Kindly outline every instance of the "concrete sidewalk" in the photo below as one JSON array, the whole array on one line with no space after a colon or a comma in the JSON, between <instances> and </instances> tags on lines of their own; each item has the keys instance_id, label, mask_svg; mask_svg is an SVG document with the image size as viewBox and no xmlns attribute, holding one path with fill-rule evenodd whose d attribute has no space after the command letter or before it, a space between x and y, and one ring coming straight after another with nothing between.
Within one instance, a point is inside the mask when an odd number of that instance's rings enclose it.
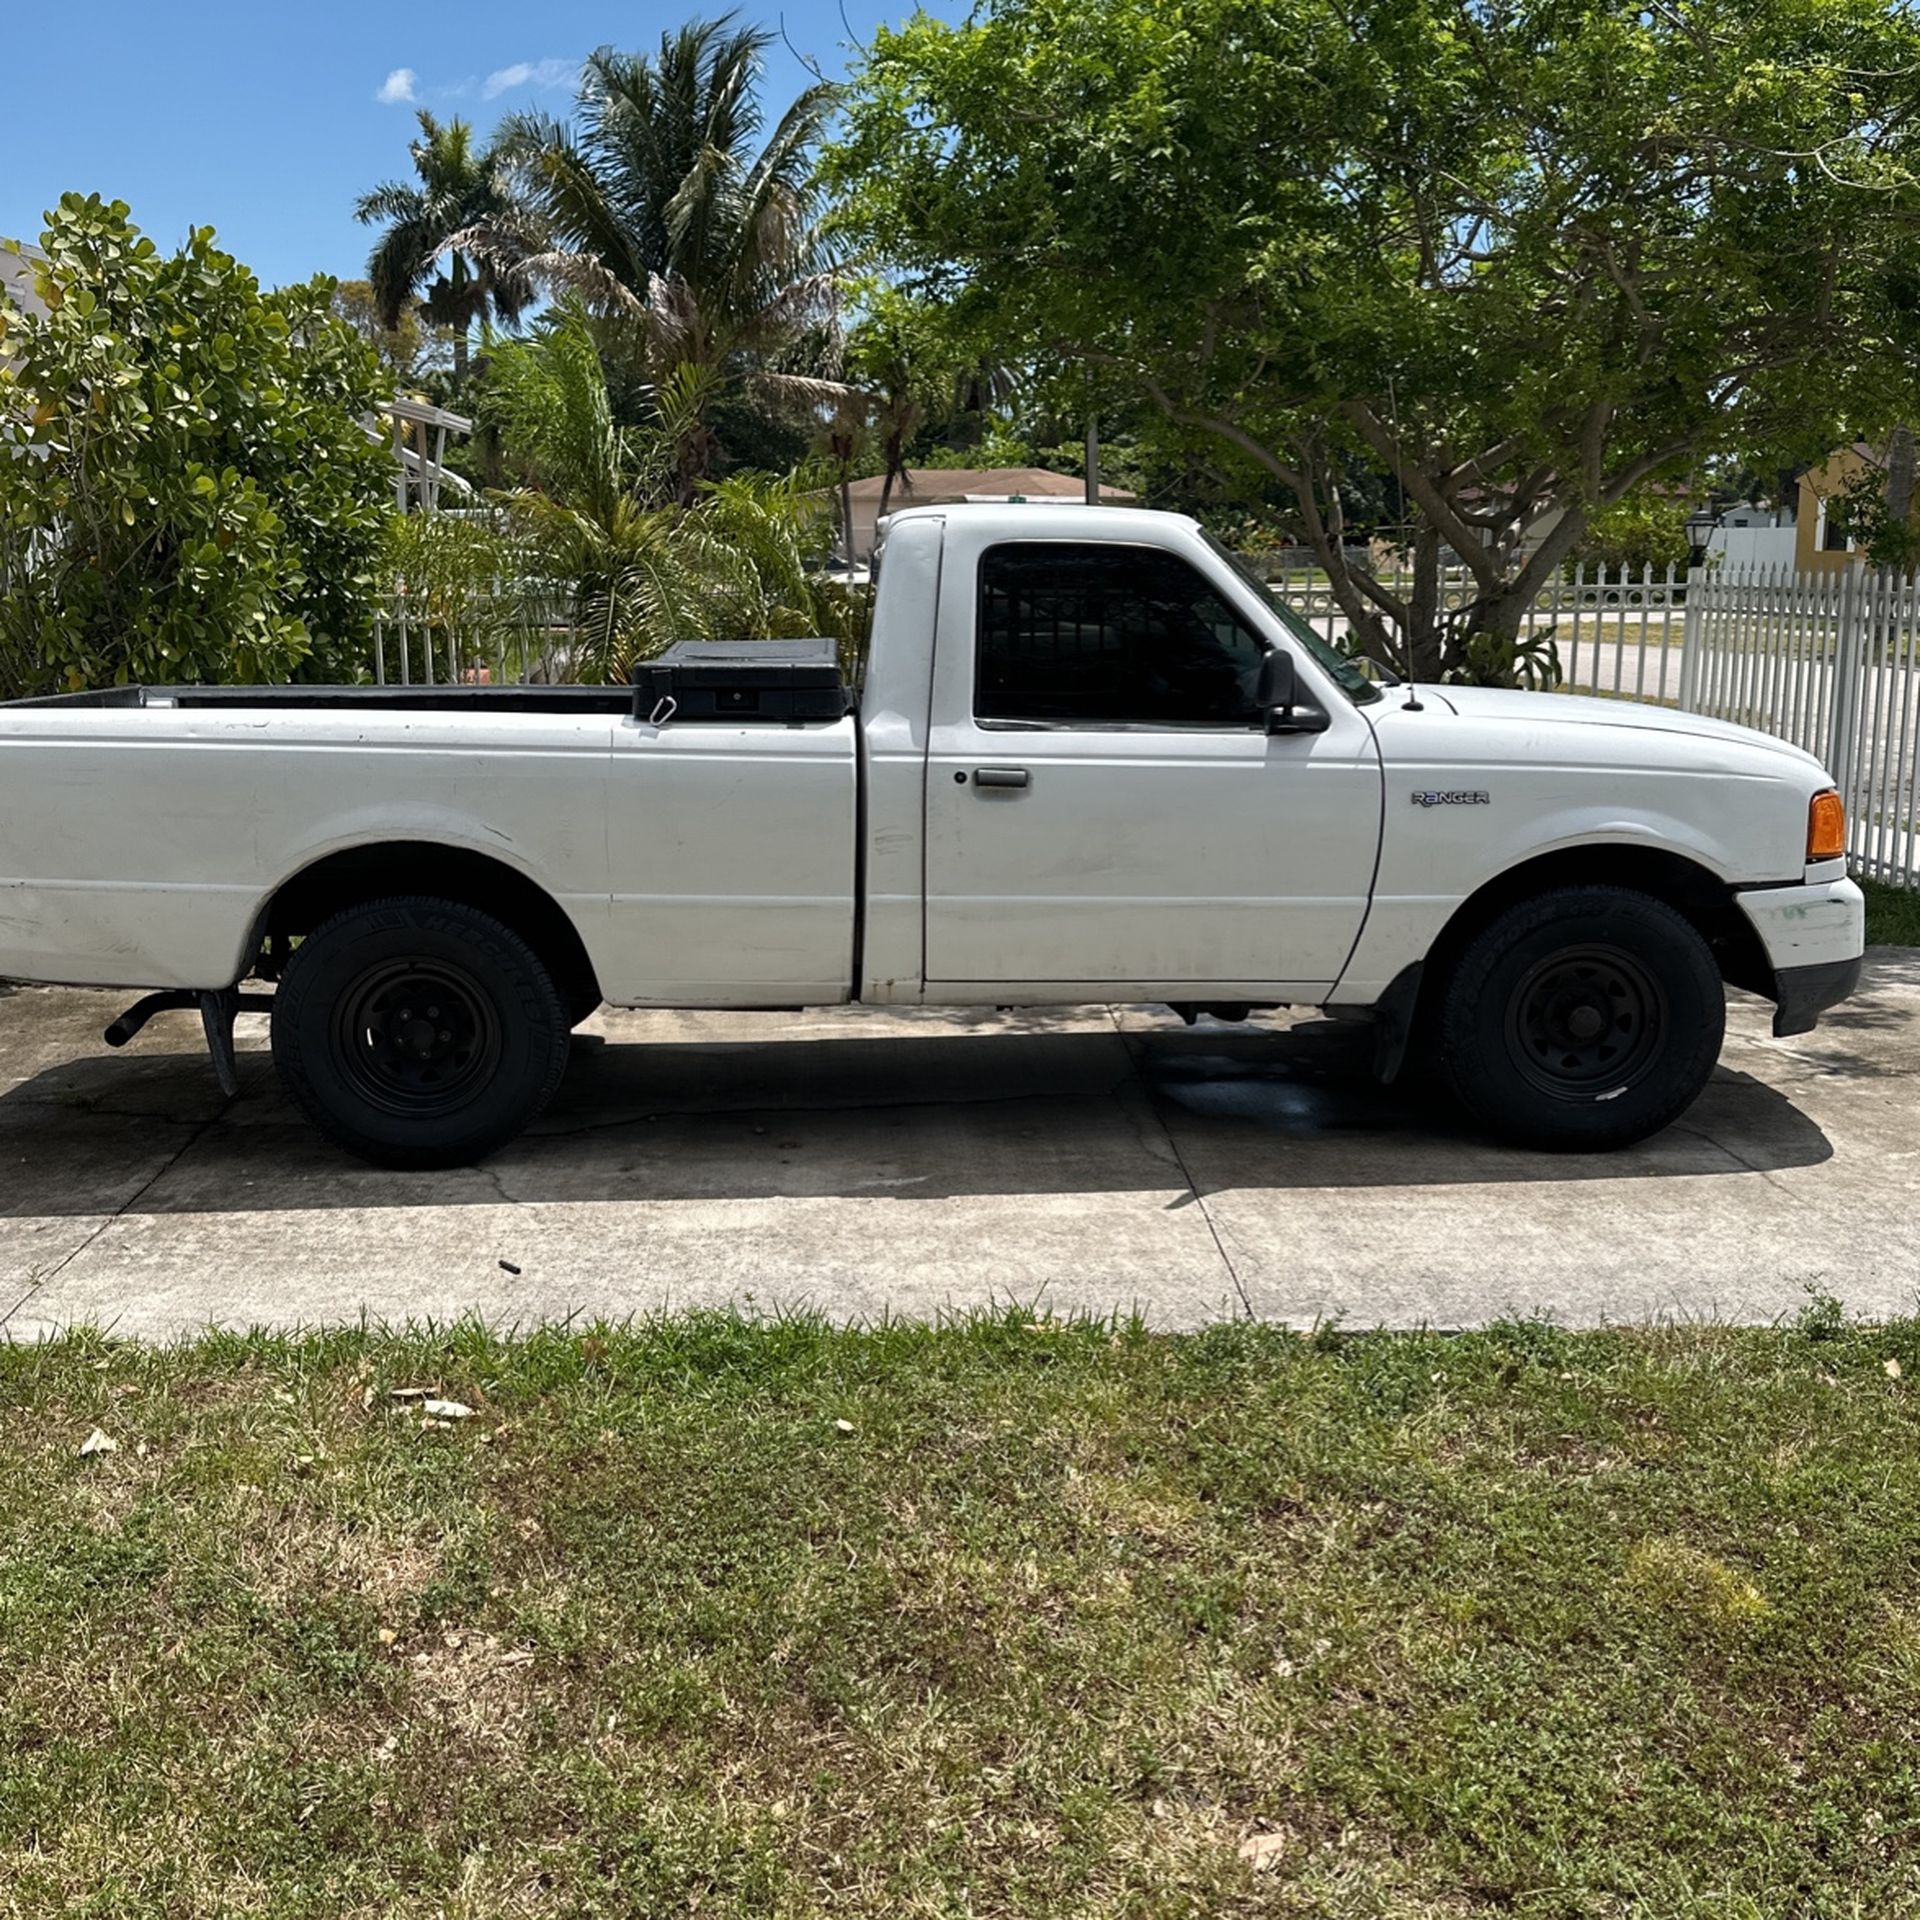
<instances>
[{"instance_id":1,"label":"concrete sidewalk","mask_svg":"<svg viewBox=\"0 0 1920 1920\"><path fill-rule=\"evenodd\" d=\"M1170 1327L1244 1313L1302 1323L1462 1325L1536 1312L1573 1324L1654 1316L1768 1318L1799 1307L1811 1285L1873 1314L1911 1310L1920 1271L1920 952L1873 954L1863 994L1802 1040L1772 1041L1763 1005L1738 995L1722 1071L1685 1123L1629 1154L1573 1159L1490 1147L1432 1098L1369 1083L1367 1031L1304 1015L1253 1028L1183 1027L1162 1009L1088 1009L1057 1015L826 1014L799 1016L603 1014L579 1045L560 1097L537 1130L482 1169L435 1175L383 1174L348 1160L310 1134L279 1095L258 1018L243 1022L242 1095L221 1101L190 1015L165 1016L124 1055L105 1052L99 1031L132 995L0 990L0 1324L16 1339L83 1322L157 1338L205 1327L480 1315L504 1325L730 1303L765 1310L807 1305L841 1317L920 1315L1017 1299L1059 1312L1137 1309Z\"/></svg>"}]
</instances>

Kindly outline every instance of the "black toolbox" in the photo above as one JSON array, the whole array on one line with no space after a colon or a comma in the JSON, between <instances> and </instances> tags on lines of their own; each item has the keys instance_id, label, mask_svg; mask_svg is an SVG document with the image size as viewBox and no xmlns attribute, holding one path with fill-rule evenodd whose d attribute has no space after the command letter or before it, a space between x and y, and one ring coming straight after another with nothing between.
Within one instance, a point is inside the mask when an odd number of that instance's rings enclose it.
<instances>
[{"instance_id":1,"label":"black toolbox","mask_svg":"<svg viewBox=\"0 0 1920 1920\"><path fill-rule=\"evenodd\" d=\"M838 720L852 709L853 697L842 676L836 643L829 638L676 643L656 658L634 665L635 718L661 723L704 720L755 719L789 723Z\"/></svg>"}]
</instances>

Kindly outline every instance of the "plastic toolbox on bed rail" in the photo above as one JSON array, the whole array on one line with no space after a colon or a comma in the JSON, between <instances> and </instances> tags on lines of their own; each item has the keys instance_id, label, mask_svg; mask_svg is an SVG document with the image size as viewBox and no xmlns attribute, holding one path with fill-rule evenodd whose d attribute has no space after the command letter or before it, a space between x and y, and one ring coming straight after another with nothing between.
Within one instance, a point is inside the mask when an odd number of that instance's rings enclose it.
<instances>
[{"instance_id":1,"label":"plastic toolbox on bed rail","mask_svg":"<svg viewBox=\"0 0 1920 1920\"><path fill-rule=\"evenodd\" d=\"M853 697L842 676L836 643L828 637L787 640L676 643L657 658L633 666L636 717L689 721L741 718L793 722L838 720L852 709Z\"/></svg>"}]
</instances>

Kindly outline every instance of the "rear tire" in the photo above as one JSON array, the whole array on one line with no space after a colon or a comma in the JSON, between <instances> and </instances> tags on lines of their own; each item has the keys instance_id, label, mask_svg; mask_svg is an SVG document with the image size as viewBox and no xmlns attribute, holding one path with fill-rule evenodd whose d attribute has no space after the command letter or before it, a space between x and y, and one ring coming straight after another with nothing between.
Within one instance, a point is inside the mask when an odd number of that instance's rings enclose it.
<instances>
[{"instance_id":1,"label":"rear tire","mask_svg":"<svg viewBox=\"0 0 1920 1920\"><path fill-rule=\"evenodd\" d=\"M1438 1027L1440 1065L1459 1100L1489 1130L1518 1144L1556 1151L1605 1150L1631 1144L1666 1127L1692 1104L1710 1077L1724 1039L1726 994L1707 942L1681 914L1657 899L1623 888L1596 886L1559 890L1521 903L1500 914L1470 942L1442 987Z\"/></svg>"},{"instance_id":2,"label":"rear tire","mask_svg":"<svg viewBox=\"0 0 1920 1920\"><path fill-rule=\"evenodd\" d=\"M398 897L366 903L344 911L307 936L292 954L273 1003L272 1044L277 1068L291 1098L317 1128L351 1152L379 1166L422 1169L468 1165L510 1141L543 1109L559 1084L568 1052L568 1010L541 960L513 929L472 907L428 897Z\"/></svg>"}]
</instances>

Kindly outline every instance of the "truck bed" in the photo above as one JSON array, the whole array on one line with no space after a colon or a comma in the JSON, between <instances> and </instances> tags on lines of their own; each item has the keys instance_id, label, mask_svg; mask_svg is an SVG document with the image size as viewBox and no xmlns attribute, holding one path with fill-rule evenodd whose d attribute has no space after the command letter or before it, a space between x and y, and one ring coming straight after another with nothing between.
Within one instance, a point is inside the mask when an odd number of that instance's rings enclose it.
<instances>
[{"instance_id":1,"label":"truck bed","mask_svg":"<svg viewBox=\"0 0 1920 1920\"><path fill-rule=\"evenodd\" d=\"M203 990L229 986L249 967L270 901L317 871L376 863L411 876L395 892L426 892L451 861L499 876L477 889L483 903L535 887L564 915L589 957L603 997L616 1002L684 1005L811 1004L848 998L852 981L858 812L857 724L842 707L837 719L790 720L770 711L712 712L690 698L660 726L652 687L394 687L131 687L0 705L0 976L84 985Z\"/></svg>"},{"instance_id":2,"label":"truck bed","mask_svg":"<svg viewBox=\"0 0 1920 1920\"><path fill-rule=\"evenodd\" d=\"M352 711L395 711L476 714L523 713L624 715L634 708L633 690L616 686L538 685L486 686L465 685L381 686L316 684L256 686L135 686L28 698L0 704L10 709Z\"/></svg>"}]
</instances>

